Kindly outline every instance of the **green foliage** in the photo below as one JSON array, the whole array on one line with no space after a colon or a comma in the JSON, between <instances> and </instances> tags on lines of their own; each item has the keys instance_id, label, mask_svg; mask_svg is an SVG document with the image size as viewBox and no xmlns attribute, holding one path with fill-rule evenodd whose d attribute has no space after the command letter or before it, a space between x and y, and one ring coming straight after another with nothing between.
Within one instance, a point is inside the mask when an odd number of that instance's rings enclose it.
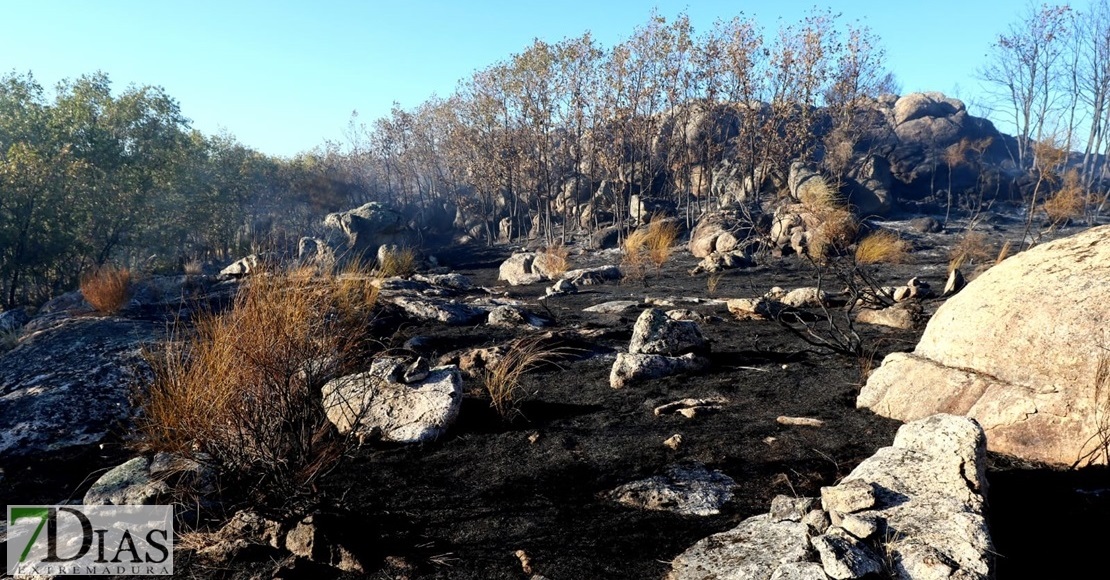
<instances>
[{"instance_id":1,"label":"green foliage","mask_svg":"<svg viewBox=\"0 0 1110 580\"><path fill-rule=\"evenodd\" d=\"M44 300L56 292L75 288L78 273L114 261L129 267L178 269L189 260L224 260L275 245L283 228L300 232L325 209L331 212L352 201L344 181L330 176L332 192L322 204L307 185L333 173L331 164L276 160L261 154L224 135L207 137L191 129L177 102L158 86L131 86L114 95L108 75L99 73L61 82L52 101L31 74L0 76L0 303L8 305Z\"/></svg>"}]
</instances>

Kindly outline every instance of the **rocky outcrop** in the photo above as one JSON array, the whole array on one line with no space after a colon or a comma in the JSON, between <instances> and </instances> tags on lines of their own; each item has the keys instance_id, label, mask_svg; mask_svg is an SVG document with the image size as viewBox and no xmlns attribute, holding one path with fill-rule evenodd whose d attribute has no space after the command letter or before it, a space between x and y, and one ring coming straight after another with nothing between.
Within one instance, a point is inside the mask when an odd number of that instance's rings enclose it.
<instances>
[{"instance_id":1,"label":"rocky outcrop","mask_svg":"<svg viewBox=\"0 0 1110 580\"><path fill-rule=\"evenodd\" d=\"M859 578L875 575L909 580L982 579L992 578L992 547L985 518L984 433L971 419L949 415L938 415L901 426L892 446L880 449L835 486L822 488L819 510L815 498L776 497L771 506L771 513L747 519L734 529L704 538L672 561L671 580L700 580L734 578Z\"/></svg>"},{"instance_id":2,"label":"rocky outcrop","mask_svg":"<svg viewBox=\"0 0 1110 580\"><path fill-rule=\"evenodd\" d=\"M382 357L374 362L370 371L338 378L328 382L322 389L323 402L328 418L341 433L356 432L358 437L408 443L434 440L444 433L457 418L462 399L462 381L458 367L442 366L415 373L409 370L410 363L401 357Z\"/></svg>"},{"instance_id":3,"label":"rocky outcrop","mask_svg":"<svg viewBox=\"0 0 1110 580\"><path fill-rule=\"evenodd\" d=\"M1022 252L985 272L937 309L913 353L891 353L868 379L857 400L857 405L896 419L910 421L939 412L960 414L975 418L986 431L990 450L1027 459L1063 465L1105 463L1110 430L1110 384L1106 383L1107 346L1110 342L1110 296L1106 291L1106 280L1110 279L1110 226L1102 226Z\"/></svg>"},{"instance_id":4,"label":"rocky outcrop","mask_svg":"<svg viewBox=\"0 0 1110 580\"><path fill-rule=\"evenodd\" d=\"M152 323L114 318L64 318L41 325L32 320L18 346L0 355L0 457L27 456L100 442L115 424L130 418L132 387L150 371L142 356L142 345L154 342L160 335L159 326Z\"/></svg>"},{"instance_id":5,"label":"rocky outcrop","mask_svg":"<svg viewBox=\"0 0 1110 580\"><path fill-rule=\"evenodd\" d=\"M451 300L441 298L420 296L395 296L387 299L392 303L402 309L406 315L418 320L439 322L451 326L463 326L481 323L486 316L484 311L466 304Z\"/></svg>"},{"instance_id":6,"label":"rocky outcrop","mask_svg":"<svg viewBox=\"0 0 1110 580\"><path fill-rule=\"evenodd\" d=\"M735 211L723 210L718 212L708 213L701 217L691 233L688 248L695 257L704 258L714 253L722 253L731 252L738 249L743 241L747 239L752 233L753 224L741 212Z\"/></svg>"},{"instance_id":7,"label":"rocky outcrop","mask_svg":"<svg viewBox=\"0 0 1110 580\"><path fill-rule=\"evenodd\" d=\"M347 252L351 255L371 259L380 246L393 244L404 247L414 245L415 237L402 213L379 202L371 202L347 211L328 214L324 221L324 226L334 232L339 233L346 244Z\"/></svg>"}]
</instances>

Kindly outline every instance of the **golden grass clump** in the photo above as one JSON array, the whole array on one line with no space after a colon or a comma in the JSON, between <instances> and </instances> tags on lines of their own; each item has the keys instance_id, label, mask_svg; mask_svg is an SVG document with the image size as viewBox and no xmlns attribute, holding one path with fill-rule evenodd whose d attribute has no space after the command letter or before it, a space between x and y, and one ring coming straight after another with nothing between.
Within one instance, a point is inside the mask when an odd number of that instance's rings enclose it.
<instances>
[{"instance_id":1,"label":"golden grass clump","mask_svg":"<svg viewBox=\"0 0 1110 580\"><path fill-rule=\"evenodd\" d=\"M542 263L542 271L552 278L556 278L567 271L570 267L569 250L564 246L560 244L555 244L547 247L537 256L537 260Z\"/></svg>"},{"instance_id":2,"label":"golden grass clump","mask_svg":"<svg viewBox=\"0 0 1110 580\"><path fill-rule=\"evenodd\" d=\"M1043 208L1051 224L1055 226L1063 224L1070 220L1083 215L1086 208L1086 195L1077 171L1073 168L1065 174L1061 188L1043 203Z\"/></svg>"},{"instance_id":3,"label":"golden grass clump","mask_svg":"<svg viewBox=\"0 0 1110 580\"><path fill-rule=\"evenodd\" d=\"M676 241L679 235L679 229L677 223L666 219L660 214L653 216L646 228L641 228L634 231L625 239L623 260L625 264L642 273L643 267L646 262L650 262L658 269L670 259Z\"/></svg>"},{"instance_id":4,"label":"golden grass clump","mask_svg":"<svg viewBox=\"0 0 1110 580\"><path fill-rule=\"evenodd\" d=\"M417 252L413 248L403 247L404 248L386 250L379 252L378 274L382 277L409 276L416 272L418 260Z\"/></svg>"},{"instance_id":5,"label":"golden grass clump","mask_svg":"<svg viewBox=\"0 0 1110 580\"><path fill-rule=\"evenodd\" d=\"M83 275L80 282L80 290L86 301L98 311L104 313L116 313L130 302L132 277L129 269L106 265Z\"/></svg>"},{"instance_id":6,"label":"golden grass clump","mask_svg":"<svg viewBox=\"0 0 1110 580\"><path fill-rule=\"evenodd\" d=\"M490 405L503 419L515 409L521 387L521 380L524 374L544 364L555 364L564 353L562 349L552 346L541 337L523 337L514 340L508 344L508 349L504 357L482 372L482 382L491 400Z\"/></svg>"},{"instance_id":7,"label":"golden grass clump","mask_svg":"<svg viewBox=\"0 0 1110 580\"><path fill-rule=\"evenodd\" d=\"M813 230L807 245L807 251L810 257L819 261L832 254L840 252L848 248L854 241L858 233L858 223L851 211L841 206L834 206L823 207L816 211L818 223L817 227Z\"/></svg>"},{"instance_id":8,"label":"golden grass clump","mask_svg":"<svg viewBox=\"0 0 1110 580\"><path fill-rule=\"evenodd\" d=\"M903 239L896 233L889 230L877 230L859 241L856 248L855 255L856 262L860 264L868 264L889 263L894 264L905 263L913 246L907 241Z\"/></svg>"},{"instance_id":9,"label":"golden grass clump","mask_svg":"<svg viewBox=\"0 0 1110 580\"><path fill-rule=\"evenodd\" d=\"M985 234L970 229L963 235L949 251L949 271L960 268L963 264L976 263L982 263L994 259L996 256Z\"/></svg>"},{"instance_id":10,"label":"golden grass clump","mask_svg":"<svg viewBox=\"0 0 1110 580\"><path fill-rule=\"evenodd\" d=\"M302 275L256 273L240 289L229 312L207 313L200 315L192 332L146 355L155 377L140 399L143 411L140 424L151 448L189 455L202 452L224 470L271 492L287 493L314 480L338 461L349 442L335 435L326 417L318 392L323 383L334 375L351 370L352 362L366 356L371 339L366 329L378 293L369 276L314 278Z\"/></svg>"}]
</instances>

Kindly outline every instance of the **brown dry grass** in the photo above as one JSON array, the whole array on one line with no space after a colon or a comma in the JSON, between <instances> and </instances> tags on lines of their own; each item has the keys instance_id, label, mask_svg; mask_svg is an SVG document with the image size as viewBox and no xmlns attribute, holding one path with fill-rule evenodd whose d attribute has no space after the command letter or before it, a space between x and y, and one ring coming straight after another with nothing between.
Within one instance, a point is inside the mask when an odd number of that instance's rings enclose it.
<instances>
[{"instance_id":1,"label":"brown dry grass","mask_svg":"<svg viewBox=\"0 0 1110 580\"><path fill-rule=\"evenodd\" d=\"M877 230L861 240L857 245L855 253L856 262L860 264L872 264L885 263L898 264L907 262L912 247L910 243L900 237L897 233L887 230Z\"/></svg>"},{"instance_id":2,"label":"brown dry grass","mask_svg":"<svg viewBox=\"0 0 1110 580\"><path fill-rule=\"evenodd\" d=\"M828 256L845 250L852 244L858 233L858 223L850 210L834 204L815 210L819 224L812 232L807 247L807 253L815 260L822 261Z\"/></svg>"},{"instance_id":3,"label":"brown dry grass","mask_svg":"<svg viewBox=\"0 0 1110 580\"><path fill-rule=\"evenodd\" d=\"M643 274L645 264L649 262L657 268L661 268L669 259L672 253L679 234L678 225L672 221L666 220L662 215L654 215L650 221L647 227L638 229L630 234L625 240L623 248L625 252L621 261L635 273Z\"/></svg>"},{"instance_id":4,"label":"brown dry grass","mask_svg":"<svg viewBox=\"0 0 1110 580\"><path fill-rule=\"evenodd\" d=\"M86 301L98 311L104 313L116 313L130 301L132 276L128 269L105 265L83 275L80 282L80 290Z\"/></svg>"},{"instance_id":5,"label":"brown dry grass","mask_svg":"<svg viewBox=\"0 0 1110 580\"><path fill-rule=\"evenodd\" d=\"M416 251L412 248L405 247L396 250L383 252L379 257L378 274L382 277L409 276L415 273L418 260Z\"/></svg>"},{"instance_id":6,"label":"brown dry grass","mask_svg":"<svg viewBox=\"0 0 1110 580\"><path fill-rule=\"evenodd\" d=\"M1073 169L1065 174L1061 188L1043 203L1043 208L1050 222L1054 226L1060 225L1072 219L1082 216L1086 209L1086 194L1077 171Z\"/></svg>"},{"instance_id":7,"label":"brown dry grass","mask_svg":"<svg viewBox=\"0 0 1110 580\"><path fill-rule=\"evenodd\" d=\"M973 230L969 230L963 234L949 252L949 271L957 269L966 264L974 264L986 262L994 259L997 255L994 251L985 234Z\"/></svg>"},{"instance_id":8,"label":"brown dry grass","mask_svg":"<svg viewBox=\"0 0 1110 580\"><path fill-rule=\"evenodd\" d=\"M554 279L567 271L570 267L569 250L561 244L548 246L541 253L545 272Z\"/></svg>"},{"instance_id":9,"label":"brown dry grass","mask_svg":"<svg viewBox=\"0 0 1110 580\"><path fill-rule=\"evenodd\" d=\"M283 274L256 274L240 290L229 313L200 315L194 332L146 355L154 371L154 379L140 399L143 408L141 427L151 448L189 455L204 453L224 471L259 486L254 490L276 497L296 491L332 467L346 449L347 442L334 434L319 398L319 388L332 374L351 370L354 361L366 356L372 340L365 331L378 293L368 276L356 277L349 272L343 276L323 278Z\"/></svg>"},{"instance_id":10,"label":"brown dry grass","mask_svg":"<svg viewBox=\"0 0 1110 580\"><path fill-rule=\"evenodd\" d=\"M483 372L482 382L491 399L491 406L502 418L506 417L515 409L521 387L521 380L524 374L542 364L554 364L563 353L562 349L551 347L549 343L540 337L522 337L511 342L505 356Z\"/></svg>"}]
</instances>

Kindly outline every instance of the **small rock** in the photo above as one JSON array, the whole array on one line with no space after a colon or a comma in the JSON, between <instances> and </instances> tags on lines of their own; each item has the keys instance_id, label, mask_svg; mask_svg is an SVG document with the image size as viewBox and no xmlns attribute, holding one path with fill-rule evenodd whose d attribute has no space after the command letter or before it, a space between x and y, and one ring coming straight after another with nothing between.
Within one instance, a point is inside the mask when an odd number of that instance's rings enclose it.
<instances>
[{"instance_id":1,"label":"small rock","mask_svg":"<svg viewBox=\"0 0 1110 580\"><path fill-rule=\"evenodd\" d=\"M874 487L870 483L860 480L851 480L836 486L822 487L821 492L822 507L829 512L835 511L844 514L863 510L873 507L876 503L876 496Z\"/></svg>"},{"instance_id":2,"label":"small rock","mask_svg":"<svg viewBox=\"0 0 1110 580\"><path fill-rule=\"evenodd\" d=\"M825 421L815 418L801 417L779 416L776 420L779 424L793 426L824 427Z\"/></svg>"},{"instance_id":3,"label":"small rock","mask_svg":"<svg viewBox=\"0 0 1110 580\"><path fill-rule=\"evenodd\" d=\"M770 510L770 517L775 521L789 521L800 522L806 514L812 510L817 504L816 498L804 497L791 497L783 495L777 495L772 499Z\"/></svg>"},{"instance_id":4,"label":"small rock","mask_svg":"<svg viewBox=\"0 0 1110 580\"><path fill-rule=\"evenodd\" d=\"M683 439L681 434L674 434L663 442L663 445L673 450L677 450L682 443Z\"/></svg>"},{"instance_id":5,"label":"small rock","mask_svg":"<svg viewBox=\"0 0 1110 580\"><path fill-rule=\"evenodd\" d=\"M285 548L292 554L332 566L346 572L362 573L366 571L361 561L347 545L333 537L329 530L319 522L317 515L309 515L295 525L288 533L285 540Z\"/></svg>"},{"instance_id":6,"label":"small rock","mask_svg":"<svg viewBox=\"0 0 1110 580\"><path fill-rule=\"evenodd\" d=\"M784 306L779 302L760 297L752 299L732 299L727 301L727 308L731 314L740 320L773 320L780 314Z\"/></svg>"},{"instance_id":7,"label":"small rock","mask_svg":"<svg viewBox=\"0 0 1110 580\"><path fill-rule=\"evenodd\" d=\"M718 410L728 403L728 400L723 398L686 398L681 400L668 403L655 407L652 413L656 416L660 416L666 414L676 413L685 408L698 408Z\"/></svg>"},{"instance_id":8,"label":"small rock","mask_svg":"<svg viewBox=\"0 0 1110 580\"><path fill-rule=\"evenodd\" d=\"M817 535L824 534L831 524L828 514L820 508L811 510L803 516L801 521L809 527L812 531L812 535Z\"/></svg>"},{"instance_id":9,"label":"small rock","mask_svg":"<svg viewBox=\"0 0 1110 580\"><path fill-rule=\"evenodd\" d=\"M812 538L811 543L818 553L825 572L828 576L838 580L858 579L870 574L880 574L883 569L881 561L872 551L839 528L832 527L823 535Z\"/></svg>"},{"instance_id":10,"label":"small rock","mask_svg":"<svg viewBox=\"0 0 1110 580\"><path fill-rule=\"evenodd\" d=\"M830 512L831 523L843 529L853 536L861 540L865 540L871 537L879 530L880 524L878 516L871 514L857 514L851 513L845 514L841 514L837 512Z\"/></svg>"}]
</instances>

